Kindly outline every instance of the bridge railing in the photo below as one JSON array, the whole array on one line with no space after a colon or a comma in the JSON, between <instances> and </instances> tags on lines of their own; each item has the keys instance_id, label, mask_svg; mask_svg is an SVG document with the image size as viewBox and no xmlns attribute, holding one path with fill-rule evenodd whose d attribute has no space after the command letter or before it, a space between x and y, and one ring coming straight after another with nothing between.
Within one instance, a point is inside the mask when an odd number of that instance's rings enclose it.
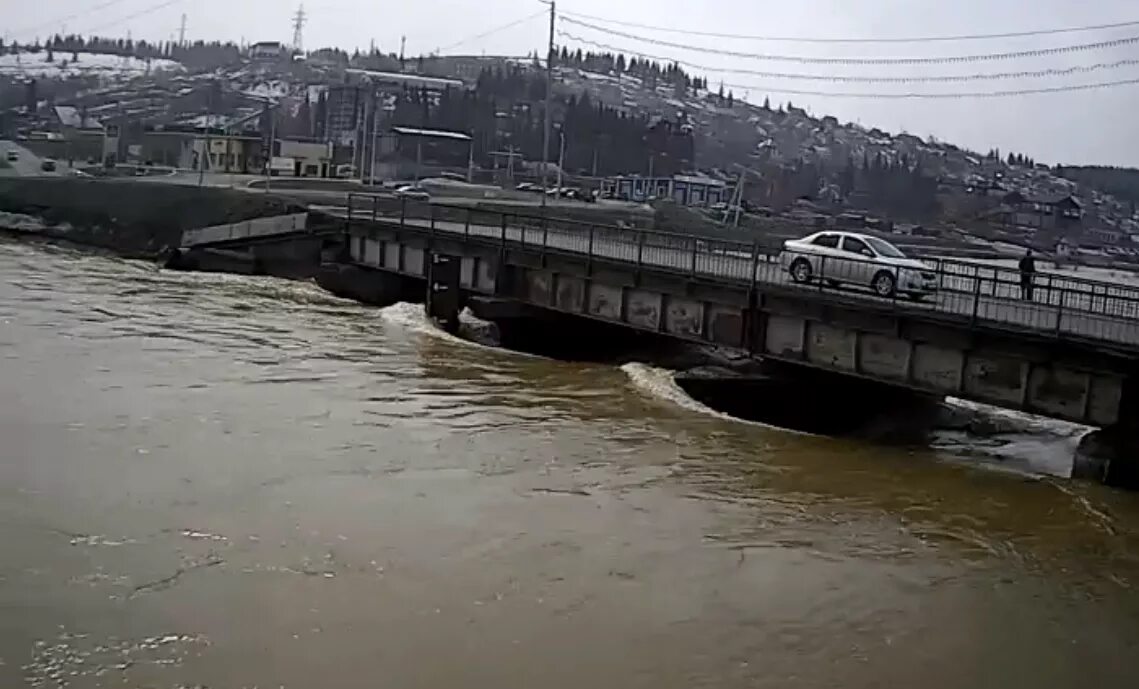
<instances>
[{"instance_id":1,"label":"bridge railing","mask_svg":"<svg viewBox=\"0 0 1139 689\"><path fill-rule=\"evenodd\" d=\"M833 256L765 250L760 243L615 226L465 206L433 204L426 200L350 195L349 218L394 221L431 232L463 235L469 238L544 251L586 255L591 259L632 264L697 277L808 290L885 303L902 308L949 315L975 323L998 324L1059 337L1078 337L1139 346L1139 284L1132 286L1051 273L1037 273L1023 286L1020 271L988 263L955 259L926 258L923 267L897 267L853 254ZM796 261L807 262L811 269L805 274L795 274Z\"/></svg>"}]
</instances>

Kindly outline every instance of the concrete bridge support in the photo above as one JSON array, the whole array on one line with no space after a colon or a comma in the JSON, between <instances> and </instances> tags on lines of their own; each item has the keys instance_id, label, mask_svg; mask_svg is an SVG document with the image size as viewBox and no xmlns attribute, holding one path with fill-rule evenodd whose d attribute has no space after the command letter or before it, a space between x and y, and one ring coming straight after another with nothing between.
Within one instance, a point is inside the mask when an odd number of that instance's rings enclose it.
<instances>
[{"instance_id":1,"label":"concrete bridge support","mask_svg":"<svg viewBox=\"0 0 1139 689\"><path fill-rule=\"evenodd\" d=\"M460 271L461 261L458 257L432 252L428 265L428 275L426 283L425 308L427 316L447 332L454 334L459 330L459 317L464 301L460 284Z\"/></svg>"},{"instance_id":2,"label":"concrete bridge support","mask_svg":"<svg viewBox=\"0 0 1139 689\"><path fill-rule=\"evenodd\" d=\"M384 307L400 302L418 302L424 299L425 281L396 274L370 270L349 264L333 263L325 263L321 267L316 277L317 284L337 296L356 300L373 306Z\"/></svg>"},{"instance_id":3,"label":"concrete bridge support","mask_svg":"<svg viewBox=\"0 0 1139 689\"><path fill-rule=\"evenodd\" d=\"M1082 438L1077 449L1072 477L1096 480L1111 486L1139 490L1139 384L1134 384L1132 379L1128 379L1122 390L1119 419L1117 423L1093 431Z\"/></svg>"},{"instance_id":4,"label":"concrete bridge support","mask_svg":"<svg viewBox=\"0 0 1139 689\"><path fill-rule=\"evenodd\" d=\"M871 437L896 441L918 441L936 423L943 397L897 386L835 374L806 367L764 361L758 373L743 375L720 369L698 369L678 375L677 382L689 395L708 406L738 417L802 431L829 435Z\"/></svg>"}]
</instances>

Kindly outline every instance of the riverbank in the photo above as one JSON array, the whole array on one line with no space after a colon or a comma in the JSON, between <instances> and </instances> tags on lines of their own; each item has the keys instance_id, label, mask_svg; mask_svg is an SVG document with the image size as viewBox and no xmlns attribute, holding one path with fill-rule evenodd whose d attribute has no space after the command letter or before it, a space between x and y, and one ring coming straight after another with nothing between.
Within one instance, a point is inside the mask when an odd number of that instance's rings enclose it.
<instances>
[{"instance_id":1,"label":"riverbank","mask_svg":"<svg viewBox=\"0 0 1139 689\"><path fill-rule=\"evenodd\" d=\"M304 207L287 199L222 188L180 186L131 181L90 180L73 178L0 178L0 212L35 218L43 224L34 234L110 250L126 257L156 258L178 247L184 230L304 211ZM15 227L10 222L0 224L13 231L32 232L29 226Z\"/></svg>"}]
</instances>

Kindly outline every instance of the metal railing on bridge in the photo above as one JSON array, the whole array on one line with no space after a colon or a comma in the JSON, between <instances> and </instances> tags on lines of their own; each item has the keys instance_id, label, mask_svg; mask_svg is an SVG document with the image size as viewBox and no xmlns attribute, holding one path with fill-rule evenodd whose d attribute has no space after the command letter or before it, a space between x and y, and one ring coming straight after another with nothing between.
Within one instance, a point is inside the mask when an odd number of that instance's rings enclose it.
<instances>
[{"instance_id":1,"label":"metal railing on bridge","mask_svg":"<svg viewBox=\"0 0 1139 689\"><path fill-rule=\"evenodd\" d=\"M1018 269L974 261L925 257L921 268L894 265L852 254L839 256L771 250L760 243L599 224L568 219L484 209L473 206L433 204L425 200L352 194L348 200L348 219L396 223L406 228L539 251L583 256L593 261L622 263L709 280L816 292L914 312L949 316L972 325L995 326L1057 338L1076 339L1139 349L1139 275L1133 286L1055 273L1037 272L1026 286ZM805 274L794 269L804 261L811 267Z\"/></svg>"}]
</instances>

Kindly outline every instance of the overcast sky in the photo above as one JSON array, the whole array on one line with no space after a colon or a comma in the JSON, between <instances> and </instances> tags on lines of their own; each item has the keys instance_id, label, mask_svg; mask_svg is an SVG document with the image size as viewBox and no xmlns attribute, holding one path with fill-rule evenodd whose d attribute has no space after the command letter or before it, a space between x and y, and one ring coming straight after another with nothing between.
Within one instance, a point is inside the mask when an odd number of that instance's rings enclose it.
<instances>
[{"instance_id":1,"label":"overcast sky","mask_svg":"<svg viewBox=\"0 0 1139 689\"><path fill-rule=\"evenodd\" d=\"M773 103L791 101L817 115L829 114L896 132L904 130L985 151L992 147L1029 154L1041 162L1139 165L1139 84L1092 91L1032 95L994 99L914 100L855 99L780 94L778 88L832 92L895 93L899 91L960 92L1026 89L1139 78L1139 64L1075 75L911 85L841 83L789 80L706 71L713 88L722 80L757 104L768 94ZM694 31L772 36L877 38L1012 32L1139 20L1139 0L621 0L559 0L559 11ZM409 56L432 51L471 54L521 54L544 49L548 27L538 0L306 0L305 48L331 46L366 48L373 39L384 52L398 52L401 35L406 37ZM186 13L188 39L292 40L291 16L299 2L285 0L0 0L0 33L23 40L61 31L167 39L176 35L182 13ZM1049 57L913 67L820 65L762 61L649 44L566 23L558 27L578 37L622 49L712 67L833 75L883 76L1015 72L1139 59L1139 44ZM613 26L622 32L700 48L780 55L872 57L940 56L987 54L1139 36L1139 25L1127 28L1024 38L907 44L810 44L700 37ZM485 37L478 35L528 16L527 21ZM570 39L558 37L559 44L588 48Z\"/></svg>"}]
</instances>

